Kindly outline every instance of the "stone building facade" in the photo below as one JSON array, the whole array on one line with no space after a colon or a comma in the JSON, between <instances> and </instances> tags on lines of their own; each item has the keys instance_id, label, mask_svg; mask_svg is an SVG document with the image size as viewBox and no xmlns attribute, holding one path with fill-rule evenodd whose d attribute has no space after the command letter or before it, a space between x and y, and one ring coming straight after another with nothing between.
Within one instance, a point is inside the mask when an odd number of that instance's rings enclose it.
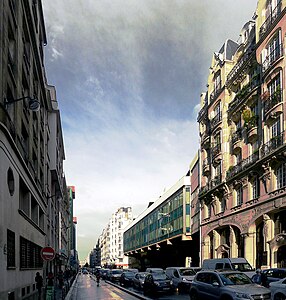
<instances>
[{"instance_id":1,"label":"stone building facade","mask_svg":"<svg viewBox=\"0 0 286 300\"><path fill-rule=\"evenodd\" d=\"M286 262L285 252L286 248L286 197L285 123L285 58L286 0L259 0L254 17L242 27L239 42L227 41L213 57L208 80L208 91L201 96L201 109L198 116L200 127L200 148L202 177L199 198L201 202L201 259L221 257L245 257L255 267L284 267Z\"/></svg>"},{"instance_id":2,"label":"stone building facade","mask_svg":"<svg viewBox=\"0 0 286 300\"><path fill-rule=\"evenodd\" d=\"M60 116L54 87L47 84L44 66L44 47L47 43L41 1L23 0L2 0L0 4L0 192L0 299L28 299L33 298L36 291L34 278L37 270L45 277L47 271L56 273L62 265L67 263L69 237L67 231L69 224L69 206L65 175L63 171L63 162L65 158ZM53 262L45 263L41 257L41 249L46 246L52 246L57 254Z\"/></svg>"}]
</instances>

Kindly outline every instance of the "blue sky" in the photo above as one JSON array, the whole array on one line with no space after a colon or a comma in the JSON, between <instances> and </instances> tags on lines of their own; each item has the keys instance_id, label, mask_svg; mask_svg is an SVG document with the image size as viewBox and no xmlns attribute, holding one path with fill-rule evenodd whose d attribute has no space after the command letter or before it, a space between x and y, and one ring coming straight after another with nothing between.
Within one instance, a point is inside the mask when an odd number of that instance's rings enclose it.
<instances>
[{"instance_id":1,"label":"blue sky","mask_svg":"<svg viewBox=\"0 0 286 300\"><path fill-rule=\"evenodd\" d=\"M48 44L45 49L45 65L49 84L55 85L61 114L65 145L66 159L64 166L68 185L76 185L75 214L78 218L77 233L80 259L86 258L112 214L121 206L132 206L135 217L147 207L149 201L153 201L185 175L198 147L198 126L196 121L201 92L205 90L212 53L218 51L227 38L238 40L240 31L246 21L252 18L256 7L257 0L96 0L56 0L43 2Z\"/></svg>"}]
</instances>

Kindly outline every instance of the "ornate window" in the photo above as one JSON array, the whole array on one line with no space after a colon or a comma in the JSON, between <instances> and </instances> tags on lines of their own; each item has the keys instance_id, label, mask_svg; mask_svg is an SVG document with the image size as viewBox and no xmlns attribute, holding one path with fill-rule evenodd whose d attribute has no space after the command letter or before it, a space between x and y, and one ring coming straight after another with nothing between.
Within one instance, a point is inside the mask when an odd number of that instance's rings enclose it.
<instances>
[{"instance_id":1,"label":"ornate window","mask_svg":"<svg viewBox=\"0 0 286 300\"><path fill-rule=\"evenodd\" d=\"M281 188L286 186L286 164L284 163L282 164L281 164L278 168L276 172L276 179L277 189Z\"/></svg>"}]
</instances>

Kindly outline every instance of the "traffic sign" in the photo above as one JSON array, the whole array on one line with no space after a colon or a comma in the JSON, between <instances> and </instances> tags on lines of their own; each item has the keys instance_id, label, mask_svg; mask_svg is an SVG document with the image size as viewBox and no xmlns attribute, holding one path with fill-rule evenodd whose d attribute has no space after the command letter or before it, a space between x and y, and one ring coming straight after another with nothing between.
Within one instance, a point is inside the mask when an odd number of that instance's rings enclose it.
<instances>
[{"instance_id":1,"label":"traffic sign","mask_svg":"<svg viewBox=\"0 0 286 300\"><path fill-rule=\"evenodd\" d=\"M46 261L50 261L54 259L55 257L55 250L51 247L45 247L41 249L41 255L42 259Z\"/></svg>"}]
</instances>

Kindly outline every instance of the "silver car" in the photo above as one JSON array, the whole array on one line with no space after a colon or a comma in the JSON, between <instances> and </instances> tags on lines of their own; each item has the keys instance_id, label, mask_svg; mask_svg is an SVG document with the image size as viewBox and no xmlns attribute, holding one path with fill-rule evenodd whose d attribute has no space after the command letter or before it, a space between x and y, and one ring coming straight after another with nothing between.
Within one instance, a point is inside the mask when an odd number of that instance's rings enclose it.
<instances>
[{"instance_id":1,"label":"silver car","mask_svg":"<svg viewBox=\"0 0 286 300\"><path fill-rule=\"evenodd\" d=\"M273 300L285 300L286 298L286 278L283 278L283 279L273 282L272 281L269 285L269 287L271 291L271 295Z\"/></svg>"},{"instance_id":2,"label":"silver car","mask_svg":"<svg viewBox=\"0 0 286 300\"><path fill-rule=\"evenodd\" d=\"M145 278L147 274L150 274L147 272L140 272L136 273L134 278L133 279L133 283L134 287L139 289L143 289Z\"/></svg>"},{"instance_id":3,"label":"silver car","mask_svg":"<svg viewBox=\"0 0 286 300\"><path fill-rule=\"evenodd\" d=\"M252 299L271 300L271 293L269 289L259 285L253 283L249 277L245 274L241 272L237 271L230 271L208 270L206 271L201 271L197 273L192 283L190 291L190 300L197 300L199 299L204 300L219 300L223 299L232 300Z\"/></svg>"}]
</instances>

